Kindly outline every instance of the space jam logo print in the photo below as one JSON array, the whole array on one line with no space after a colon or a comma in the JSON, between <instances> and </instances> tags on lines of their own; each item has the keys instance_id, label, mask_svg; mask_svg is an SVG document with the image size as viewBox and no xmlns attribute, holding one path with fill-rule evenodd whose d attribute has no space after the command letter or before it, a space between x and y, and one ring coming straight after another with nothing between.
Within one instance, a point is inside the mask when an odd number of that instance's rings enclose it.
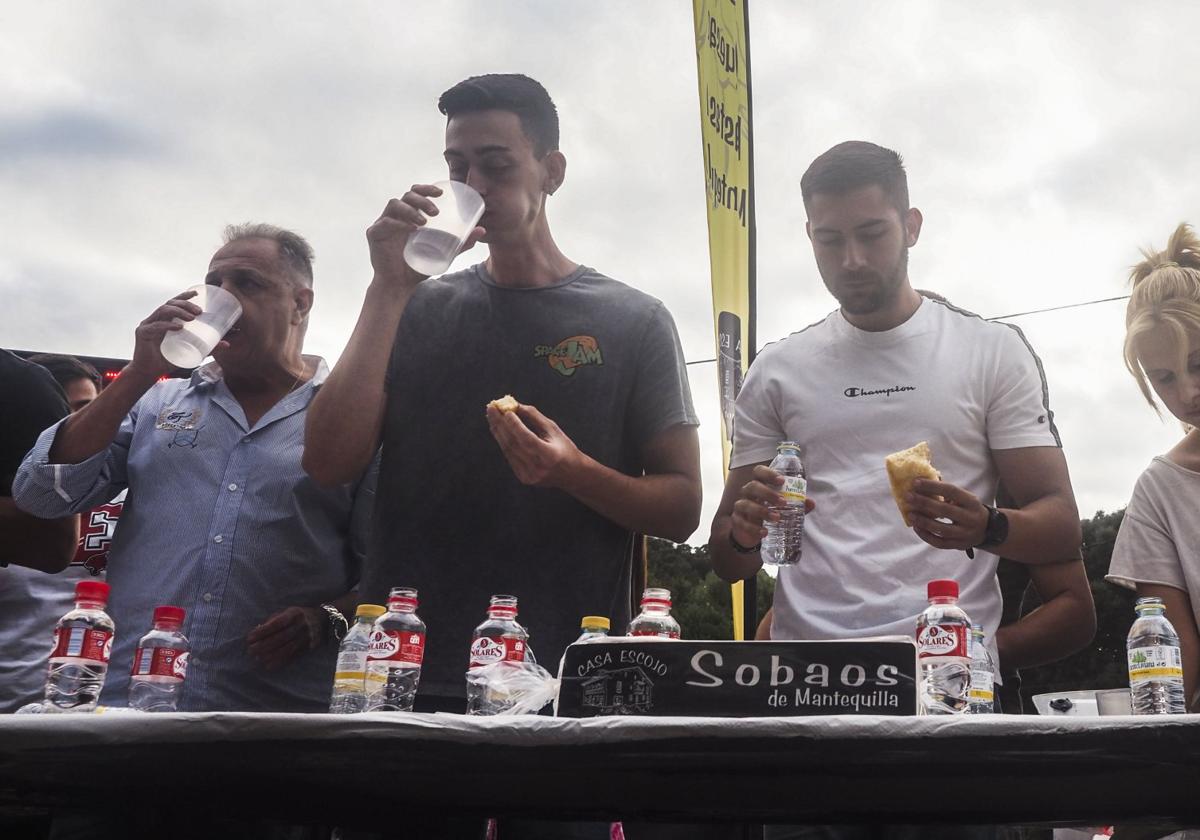
<instances>
[{"instance_id":1,"label":"space jam logo print","mask_svg":"<svg viewBox=\"0 0 1200 840\"><path fill-rule=\"evenodd\" d=\"M118 500L97 507L80 516L80 536L71 566L83 566L92 576L98 576L106 570L108 556L123 507L123 500Z\"/></svg>"},{"instance_id":2,"label":"space jam logo print","mask_svg":"<svg viewBox=\"0 0 1200 840\"><path fill-rule=\"evenodd\" d=\"M567 377L574 375L578 368L586 366L603 366L603 355L598 342L593 336L577 335L563 340L554 345L537 345L534 350L534 358L546 358L551 368L561 375Z\"/></svg>"}]
</instances>

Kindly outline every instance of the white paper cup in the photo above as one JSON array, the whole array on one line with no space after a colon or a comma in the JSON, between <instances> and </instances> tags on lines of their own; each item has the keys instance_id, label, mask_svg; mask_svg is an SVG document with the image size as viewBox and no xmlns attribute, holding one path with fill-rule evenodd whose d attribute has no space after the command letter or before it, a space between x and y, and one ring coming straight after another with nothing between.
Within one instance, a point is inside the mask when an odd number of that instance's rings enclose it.
<instances>
[{"instance_id":1,"label":"white paper cup","mask_svg":"<svg viewBox=\"0 0 1200 840\"><path fill-rule=\"evenodd\" d=\"M418 273L427 276L440 275L448 269L469 235L476 225L484 210L484 200L475 190L463 182L453 181L442 181L433 185L442 189L442 195L430 199L438 206L438 215L427 216L426 224L410 235L404 250L404 257L409 266Z\"/></svg>"},{"instance_id":2,"label":"white paper cup","mask_svg":"<svg viewBox=\"0 0 1200 840\"><path fill-rule=\"evenodd\" d=\"M193 320L185 322L175 319L184 326L181 330L166 333L161 344L162 355L171 364L181 368L194 368L200 365L242 314L242 307L234 295L218 286L202 284L187 290L197 292L196 296L188 300L204 311Z\"/></svg>"}]
</instances>

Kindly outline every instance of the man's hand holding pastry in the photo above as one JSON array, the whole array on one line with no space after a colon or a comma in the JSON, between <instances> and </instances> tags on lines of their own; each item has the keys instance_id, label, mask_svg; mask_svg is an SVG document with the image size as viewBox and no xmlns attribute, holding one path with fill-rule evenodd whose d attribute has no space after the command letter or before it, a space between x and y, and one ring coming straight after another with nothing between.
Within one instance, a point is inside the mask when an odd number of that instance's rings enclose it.
<instances>
[{"instance_id":1,"label":"man's hand holding pastry","mask_svg":"<svg viewBox=\"0 0 1200 840\"><path fill-rule=\"evenodd\" d=\"M983 541L987 530L988 510L975 495L943 480L941 474L932 466L932 454L927 442L923 441L908 449L893 453L884 460L893 496L906 525L912 528L922 540L937 548L964 550L972 549Z\"/></svg>"},{"instance_id":2,"label":"man's hand holding pastry","mask_svg":"<svg viewBox=\"0 0 1200 840\"><path fill-rule=\"evenodd\" d=\"M909 508L911 524L917 535L928 544L941 549L964 550L977 546L984 541L988 519L988 510L974 494L947 482L928 479L916 479L905 498Z\"/></svg>"},{"instance_id":3,"label":"man's hand holding pastry","mask_svg":"<svg viewBox=\"0 0 1200 840\"><path fill-rule=\"evenodd\" d=\"M492 434L517 478L526 485L567 489L583 455L572 441L559 426L531 405L520 404L509 394L487 405L487 420Z\"/></svg>"}]
</instances>

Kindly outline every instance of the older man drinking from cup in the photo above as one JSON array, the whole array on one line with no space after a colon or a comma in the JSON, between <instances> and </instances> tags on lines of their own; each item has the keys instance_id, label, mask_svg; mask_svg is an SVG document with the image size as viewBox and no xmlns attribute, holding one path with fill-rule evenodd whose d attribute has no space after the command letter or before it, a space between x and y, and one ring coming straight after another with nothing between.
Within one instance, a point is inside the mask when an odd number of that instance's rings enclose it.
<instances>
[{"instance_id":1,"label":"older man drinking from cup","mask_svg":"<svg viewBox=\"0 0 1200 840\"><path fill-rule=\"evenodd\" d=\"M88 508L128 487L127 506L108 561L109 611L119 629L101 703L124 706L138 632L149 627L154 606L171 603L185 608L192 655L180 710L319 711L326 707L338 639L346 626L343 616L353 610L374 479L373 467L337 486L321 489L302 471L303 428L308 407L327 370L324 360L301 353L313 297L312 249L300 235L262 224L230 227L209 266L204 283L235 296L242 313L213 350L214 362L197 368L188 379L160 380L173 369L160 348L164 339L201 315L190 289L157 308L137 327L132 361L92 404L44 432L23 463L13 486L17 505L41 517L59 517Z\"/></svg>"}]
</instances>

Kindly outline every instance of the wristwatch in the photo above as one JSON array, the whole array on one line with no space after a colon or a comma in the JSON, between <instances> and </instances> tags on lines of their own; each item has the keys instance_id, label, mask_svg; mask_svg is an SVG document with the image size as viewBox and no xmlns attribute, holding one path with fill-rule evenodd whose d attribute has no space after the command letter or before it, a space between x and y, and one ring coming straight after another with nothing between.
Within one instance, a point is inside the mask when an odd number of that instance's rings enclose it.
<instances>
[{"instance_id":1,"label":"wristwatch","mask_svg":"<svg viewBox=\"0 0 1200 840\"><path fill-rule=\"evenodd\" d=\"M344 615L335 607L329 604L321 604L320 607L326 612L328 621L329 634L335 641L340 643L344 638L348 630L348 622Z\"/></svg>"},{"instance_id":2,"label":"wristwatch","mask_svg":"<svg viewBox=\"0 0 1200 840\"><path fill-rule=\"evenodd\" d=\"M1005 513L995 507L988 505L984 505L988 512L988 518L983 539L976 547L985 548L998 546L1007 540L1009 529L1009 521Z\"/></svg>"},{"instance_id":3,"label":"wristwatch","mask_svg":"<svg viewBox=\"0 0 1200 840\"><path fill-rule=\"evenodd\" d=\"M761 541L752 546L743 546L735 539L730 530L729 537L729 541L730 545L736 553L743 555L753 554L759 552L761 548Z\"/></svg>"}]
</instances>

